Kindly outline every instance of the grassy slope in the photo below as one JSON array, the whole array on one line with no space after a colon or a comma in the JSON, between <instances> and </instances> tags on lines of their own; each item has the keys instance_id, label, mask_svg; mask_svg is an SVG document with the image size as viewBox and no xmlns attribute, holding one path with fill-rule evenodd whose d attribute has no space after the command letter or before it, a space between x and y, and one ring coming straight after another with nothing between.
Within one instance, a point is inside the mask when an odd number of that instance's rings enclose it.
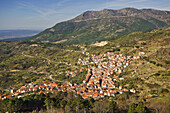
<instances>
[{"instance_id":1,"label":"grassy slope","mask_svg":"<svg viewBox=\"0 0 170 113\"><path fill-rule=\"evenodd\" d=\"M148 21L141 18L135 17L118 17L120 18L114 17L116 18L107 18L91 20L86 21L76 22L68 21L56 24L54 27L48 29L33 37L32 39L36 41L49 41L53 42L58 41L65 39L67 39L67 41L63 43L68 44L88 44L93 43L97 41L108 40L109 38L116 37L120 37L128 34L133 32L140 31L149 31L154 29L159 28L166 26L167 26L167 24L163 22L153 18L149 18Z\"/></svg>"},{"instance_id":2,"label":"grassy slope","mask_svg":"<svg viewBox=\"0 0 170 113\"><path fill-rule=\"evenodd\" d=\"M158 97L153 98L149 99L148 104L147 102L147 107L151 108L160 109L154 106L159 106L160 108L167 109L168 104L169 100L169 94L167 94L163 96L162 91L162 89L170 89L169 85L170 79L170 73L168 69L170 69L169 58L170 60L170 44L169 46L170 38L170 28L162 30L156 30L149 32L136 32L120 38L116 40L112 40L110 44L112 46L120 46L121 50L123 50L119 53L123 53L129 55L137 55L139 51L144 51L146 54L146 56L141 58L140 60L136 61L136 65L139 67L136 70L134 66L130 66L125 72L128 74L123 76L124 77L130 78L129 77L133 80L133 83L140 92L140 98L136 99L133 101L127 99L126 103L127 102L135 102L139 101L141 97L145 98L146 95L153 94ZM164 102L161 102L163 98ZM139 78L137 79L134 78Z\"/></svg>"},{"instance_id":3,"label":"grassy slope","mask_svg":"<svg viewBox=\"0 0 170 113\"><path fill-rule=\"evenodd\" d=\"M52 74L53 75L60 75L59 78L64 79L62 75L62 73L64 73L68 70L75 70L76 67L71 67L70 64L74 65L76 61L77 63L78 56L80 56L81 55L79 47L70 46L68 47L66 46L64 47L52 44L47 44L39 43L39 47L33 47L29 46L33 43L27 42L0 42L0 48L1 52L0 57L0 88L5 89L3 88L7 88L11 85L13 87L17 87L17 88L28 82L35 81L39 81L43 79L47 79L46 75Z\"/></svg>"}]
</instances>

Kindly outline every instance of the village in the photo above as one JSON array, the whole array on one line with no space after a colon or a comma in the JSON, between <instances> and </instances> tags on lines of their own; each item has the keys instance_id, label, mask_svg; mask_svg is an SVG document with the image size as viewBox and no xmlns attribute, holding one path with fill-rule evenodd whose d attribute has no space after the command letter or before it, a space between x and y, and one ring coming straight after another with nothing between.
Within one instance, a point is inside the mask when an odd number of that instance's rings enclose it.
<instances>
[{"instance_id":1,"label":"village","mask_svg":"<svg viewBox=\"0 0 170 113\"><path fill-rule=\"evenodd\" d=\"M73 92L82 96L83 99L93 98L96 99L103 98L107 96L111 96L114 97L118 94L123 94L121 93L127 92L136 93L136 91L134 88L130 89L128 89L124 86L119 85L119 86L115 85L115 83L121 81L125 80L124 78L116 76L115 74L119 74L123 72L125 68L127 68L132 62L132 61L140 58L140 56L145 54L144 52L140 52L138 56L125 56L121 54L115 54L112 52L107 52L106 54L94 55L95 54L90 55L89 53L85 52L82 53L85 54L89 57L82 59L84 58L79 58L78 60L78 64L81 65L86 65L89 67L85 68L87 70L86 79L82 81L84 82L80 84L73 83L75 84L68 83L62 84L59 85L57 82L49 81L42 81L42 84L37 84L33 82L21 87L20 89L16 90L12 89L10 90L11 94L12 95L5 95L7 94L0 95L0 100L8 99L13 98L19 98L33 94L38 94L45 93L43 94L49 93L56 94L60 91L65 92ZM70 73L67 73L67 77L69 74L72 77L78 76L75 71ZM112 77L109 75L113 75Z\"/></svg>"}]
</instances>

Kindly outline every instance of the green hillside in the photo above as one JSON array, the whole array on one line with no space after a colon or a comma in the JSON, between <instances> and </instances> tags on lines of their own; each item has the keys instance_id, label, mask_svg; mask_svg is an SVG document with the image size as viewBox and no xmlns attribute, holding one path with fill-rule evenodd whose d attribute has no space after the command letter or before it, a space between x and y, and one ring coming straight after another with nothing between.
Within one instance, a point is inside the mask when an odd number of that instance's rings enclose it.
<instances>
[{"instance_id":1,"label":"green hillside","mask_svg":"<svg viewBox=\"0 0 170 113\"><path fill-rule=\"evenodd\" d=\"M141 10L130 8L124 8L126 9L116 10L107 10L107 9L100 11L88 11L71 20L63 22L57 24L53 27L46 30L37 35L32 38L31 39L35 41L43 41L56 42L58 43L60 41L65 44L90 44L99 41L107 40L114 37L120 37L136 31L152 31L150 30L166 27L170 25L169 20L170 16L170 12L166 11L152 10L148 9L144 10L145 9Z\"/></svg>"},{"instance_id":2,"label":"green hillside","mask_svg":"<svg viewBox=\"0 0 170 113\"><path fill-rule=\"evenodd\" d=\"M36 75L41 72L47 73L56 74L59 72L65 73L64 72L69 69L70 70L78 68L77 66L74 67L79 57L86 57L82 53L86 47L86 51L92 54L96 54L105 53L109 51L113 52L120 53L127 55L137 55L139 51L144 51L148 57L143 60L150 61L154 61L156 66L157 65L162 64L160 66L166 69L170 69L169 62L169 47L170 29L168 28L169 29L159 30L154 30L150 32L138 32L132 33L126 36L115 39L115 38L109 40L108 44L102 47L93 46L89 45L69 45L67 46L59 44L44 43L30 42L25 41L15 42L0 42L0 66L1 78L2 76L5 80L9 76L13 81L11 73L12 74L20 73L30 72L28 73L33 73ZM4 82L0 84L3 86L0 86L2 88L8 87L8 85L4 85L11 81L8 78L8 82ZM35 44L38 44L38 46L31 46ZM27 81L31 81L30 77ZM67 65L69 64L73 65L71 66ZM21 70L22 71L17 71L17 70ZM10 70L14 70L13 72ZM20 75L22 78L22 74ZM2 78L0 79L3 81ZM66 67L68 68L63 68Z\"/></svg>"},{"instance_id":3,"label":"green hillside","mask_svg":"<svg viewBox=\"0 0 170 113\"><path fill-rule=\"evenodd\" d=\"M148 112L155 113L156 111L163 112L167 112L169 109L169 94L170 86L169 88L170 76L170 43L170 28L166 29L158 30L153 30L149 32L135 32L125 36L118 38L113 38L109 40L107 44L103 46L85 45L70 45L47 43L26 41L10 42L0 42L0 94L11 94L8 90L10 88L15 88L17 89L23 86L32 82L40 84L43 80L50 81L55 81L59 84L71 83L72 84L76 83L81 84L86 77L87 71L83 68L88 68L88 65L82 65L78 63L78 58L86 58L89 56L82 53L85 52L91 55L98 55L105 54L108 52L113 52L116 54L120 54L134 56L138 56L140 51L145 53L141 58L132 62L123 72L119 73L115 73L115 76L124 78L124 80L119 82L115 82L115 85L120 86L127 86L127 88L135 88L137 93L125 93L117 95L114 98L108 97L94 101L93 98L87 101L83 99L78 96L68 96L72 93L62 93L63 97L54 97L54 95L49 96L49 95L45 97L44 95L39 96L31 95L33 96L23 97L24 101L21 99L16 99L12 102L18 101L19 102L26 102L28 101L31 107L28 109L27 104L23 103L24 109L20 108L22 112L22 110L36 110L35 106L33 107L30 102L37 103L31 99L39 97L43 98L38 100L43 104L38 104L40 108L46 109L47 105L45 99L50 99L52 102L60 104L52 104L56 107L55 109L63 111L68 109L72 112L76 112L78 110L95 112L99 112L100 106L105 106L101 109L103 112L110 111L123 112L125 113L131 110L137 110L141 107ZM6 111L5 108L9 108L4 105L11 102L8 100L4 100L2 105L4 109L0 109ZM73 77L66 74L72 71L77 72L77 76ZM113 109L108 109L108 106L110 106L110 102L114 103ZM83 104L81 108L75 108L78 106L77 102ZM85 106L85 102L87 102L89 106ZM83 72L79 70L84 69ZM8 104L12 106L14 104ZM98 66L94 64L93 66ZM105 61L107 62L107 58Z\"/></svg>"}]
</instances>

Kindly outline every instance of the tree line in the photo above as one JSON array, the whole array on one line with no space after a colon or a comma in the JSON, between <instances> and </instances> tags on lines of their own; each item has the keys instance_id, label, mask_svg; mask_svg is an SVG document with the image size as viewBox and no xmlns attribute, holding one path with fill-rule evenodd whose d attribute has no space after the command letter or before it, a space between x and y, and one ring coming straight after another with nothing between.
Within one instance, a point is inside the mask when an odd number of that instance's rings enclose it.
<instances>
[{"instance_id":1,"label":"tree line","mask_svg":"<svg viewBox=\"0 0 170 113\"><path fill-rule=\"evenodd\" d=\"M1 100L0 103L0 112L4 113L5 112L13 113L14 112L35 112L39 113L43 111L44 112L57 112L76 113L80 113L84 112L89 113L87 112L94 113L116 113L120 112L139 113L146 113L147 111L146 107L141 103L137 104L133 104L129 106L129 110L125 111L120 110L117 104L114 100L113 98L107 98L107 97L103 99L95 100L92 98L91 98L87 100L83 99L80 95L77 95L72 92L58 92L57 96L50 93L46 94L46 95L42 93L40 94L34 94L21 98L17 98Z\"/></svg>"}]
</instances>

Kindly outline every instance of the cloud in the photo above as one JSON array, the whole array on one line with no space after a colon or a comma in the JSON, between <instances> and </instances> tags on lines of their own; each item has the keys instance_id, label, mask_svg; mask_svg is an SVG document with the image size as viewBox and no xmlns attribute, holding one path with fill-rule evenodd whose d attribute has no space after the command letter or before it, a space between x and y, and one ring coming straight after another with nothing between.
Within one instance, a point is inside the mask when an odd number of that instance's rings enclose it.
<instances>
[{"instance_id":1,"label":"cloud","mask_svg":"<svg viewBox=\"0 0 170 113\"><path fill-rule=\"evenodd\" d=\"M34 12L37 18L37 16L38 16L48 20L49 16L52 16L58 14L64 14L59 10L57 10L56 7L60 7L64 5L64 3L68 2L69 1L71 0L62 0L56 3L57 4L53 4L52 3L53 7L51 6L52 7L48 6L51 8L45 7L47 8L41 8L43 7L36 6L30 3L26 2L19 2L17 8L24 10L29 10ZM31 19L34 17L29 17ZM53 8L54 6L55 8Z\"/></svg>"},{"instance_id":2,"label":"cloud","mask_svg":"<svg viewBox=\"0 0 170 113\"><path fill-rule=\"evenodd\" d=\"M50 2L47 4L37 4L37 6L34 2L28 3L30 2L25 2L23 1L17 2L17 4L16 8L20 10L18 11L23 11L24 16L21 17L23 22L25 23L21 24L21 21L19 22L21 26L25 26L27 27L29 26L35 28L41 28L46 29L44 28L50 27L54 25L59 22L67 20L72 18L72 13L70 13L73 6L71 6L71 7L67 5L67 2L71 1L69 0L56 0L59 2ZM43 8L42 5L45 5Z\"/></svg>"},{"instance_id":3,"label":"cloud","mask_svg":"<svg viewBox=\"0 0 170 113\"><path fill-rule=\"evenodd\" d=\"M101 5L101 6L103 9L106 8L116 8L129 7L135 6L136 4L145 3L149 0L114 0L116 1L107 2Z\"/></svg>"},{"instance_id":4,"label":"cloud","mask_svg":"<svg viewBox=\"0 0 170 113\"><path fill-rule=\"evenodd\" d=\"M170 7L158 7L158 10L163 10L170 11Z\"/></svg>"},{"instance_id":5,"label":"cloud","mask_svg":"<svg viewBox=\"0 0 170 113\"><path fill-rule=\"evenodd\" d=\"M71 0L63 0L59 1L57 4L56 2L56 6L62 6L66 3L70 1Z\"/></svg>"},{"instance_id":6,"label":"cloud","mask_svg":"<svg viewBox=\"0 0 170 113\"><path fill-rule=\"evenodd\" d=\"M112 0L114 1L106 2L100 5L100 8L103 9L107 8L114 9L119 9L127 7L142 8L150 8L162 10L170 10L169 4L170 2L167 0L160 0L162 1L156 0ZM164 4L165 3L167 4Z\"/></svg>"}]
</instances>

